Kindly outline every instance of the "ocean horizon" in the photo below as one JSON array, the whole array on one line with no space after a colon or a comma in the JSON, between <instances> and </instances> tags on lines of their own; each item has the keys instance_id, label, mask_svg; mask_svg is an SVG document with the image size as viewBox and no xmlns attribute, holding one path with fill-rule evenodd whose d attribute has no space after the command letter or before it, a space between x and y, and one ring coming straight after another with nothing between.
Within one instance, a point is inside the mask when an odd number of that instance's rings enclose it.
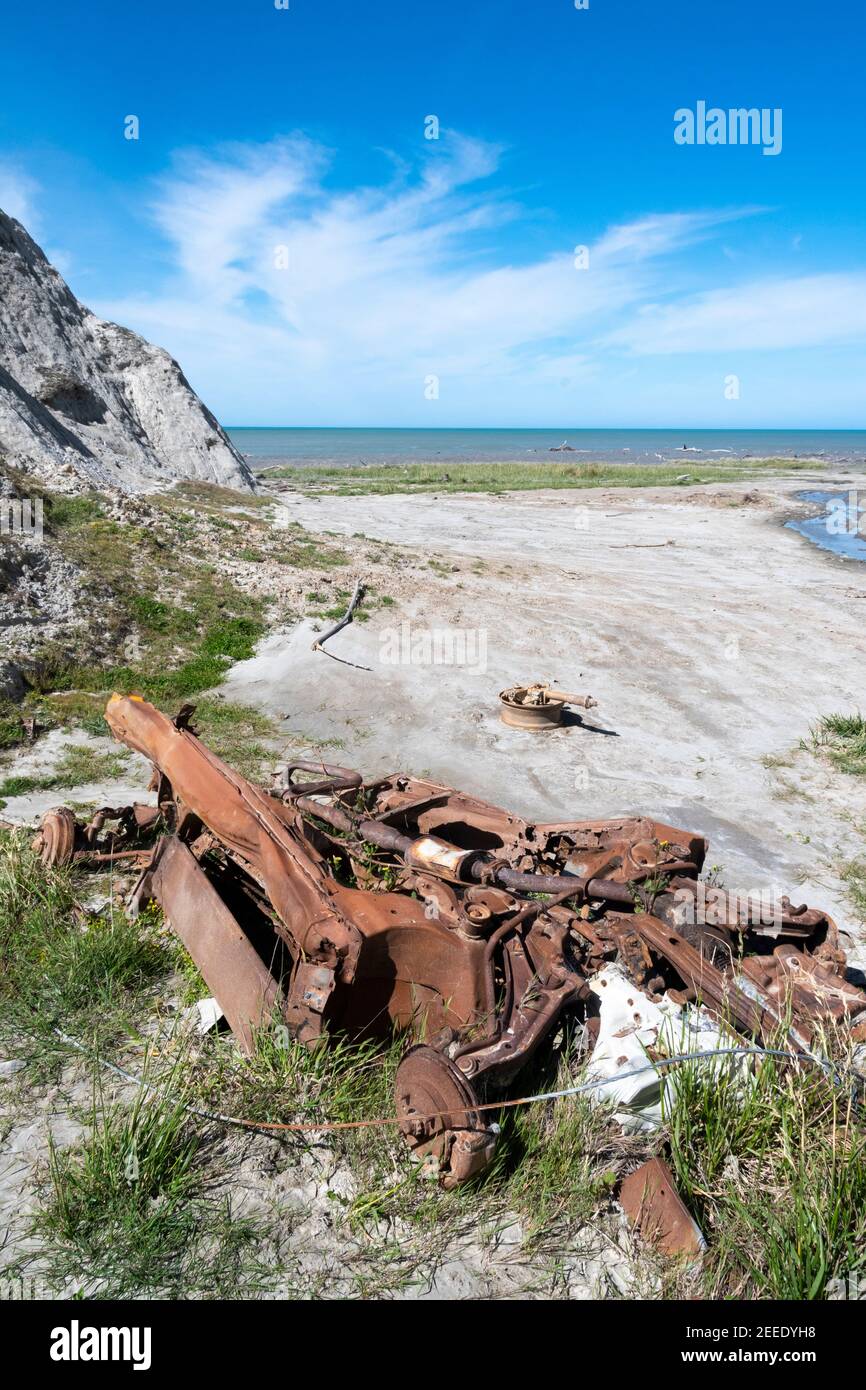
<instances>
[{"instance_id":1,"label":"ocean horizon","mask_svg":"<svg viewBox=\"0 0 866 1390\"><path fill-rule=\"evenodd\" d=\"M531 428L496 429L478 428L442 429L386 427L226 427L226 433L255 470L281 465L302 467L454 462L552 462L569 458L603 462L652 463L681 459L686 454L709 459L774 457L793 458L815 457L830 463L863 464L866 460L866 430L605 429Z\"/></svg>"}]
</instances>

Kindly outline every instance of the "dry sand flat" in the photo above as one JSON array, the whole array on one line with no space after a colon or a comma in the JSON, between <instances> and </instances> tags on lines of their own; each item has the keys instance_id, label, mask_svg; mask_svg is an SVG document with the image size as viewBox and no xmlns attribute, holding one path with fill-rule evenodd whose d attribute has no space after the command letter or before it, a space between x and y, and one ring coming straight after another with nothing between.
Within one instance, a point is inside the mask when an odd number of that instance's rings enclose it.
<instances>
[{"instance_id":1,"label":"dry sand flat","mask_svg":"<svg viewBox=\"0 0 866 1390\"><path fill-rule=\"evenodd\" d=\"M798 507L794 494L812 482L802 476L765 483L650 490L610 489L489 495L290 498L285 504L289 518L316 530L375 538L421 553L436 565L424 587L408 583L392 590L395 604L333 638L332 653L371 670L359 670L310 652L315 626L309 622L267 638L255 658L232 669L224 693L278 714L326 758L360 767L367 775L400 769L427 773L535 818L594 817L641 811L709 835L712 855L730 888L786 887L834 912L842 926L860 931L838 871L843 862L862 852L866 788L797 747L819 714L862 707L866 656L866 567L827 555L781 524ZM585 723L539 735L507 729L498 719L497 692L508 683L544 678L598 697ZM380 658L404 621L411 637L448 626L486 642L486 664L389 664Z\"/></svg>"}]
</instances>

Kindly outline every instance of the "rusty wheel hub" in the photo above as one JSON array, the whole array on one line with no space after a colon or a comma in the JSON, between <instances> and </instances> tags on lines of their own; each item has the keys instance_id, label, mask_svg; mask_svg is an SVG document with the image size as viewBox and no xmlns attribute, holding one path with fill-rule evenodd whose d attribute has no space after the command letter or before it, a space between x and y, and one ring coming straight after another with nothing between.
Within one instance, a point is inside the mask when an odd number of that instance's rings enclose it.
<instances>
[{"instance_id":1,"label":"rusty wheel hub","mask_svg":"<svg viewBox=\"0 0 866 1390\"><path fill-rule=\"evenodd\" d=\"M49 810L42 819L39 831L33 842L33 849L39 854L43 864L52 867L62 867L71 864L76 846L76 824L74 814L70 809L62 807Z\"/></svg>"},{"instance_id":2,"label":"rusty wheel hub","mask_svg":"<svg viewBox=\"0 0 866 1390\"><path fill-rule=\"evenodd\" d=\"M487 1166L491 1160L495 1146L496 1132L485 1128L477 1109L478 1101L470 1084L453 1062L431 1047L422 1044L409 1049L396 1072L395 1097L401 1131L412 1149L420 1156L431 1156L438 1160L439 1171L445 1186L453 1186Z\"/></svg>"},{"instance_id":3,"label":"rusty wheel hub","mask_svg":"<svg viewBox=\"0 0 866 1390\"><path fill-rule=\"evenodd\" d=\"M541 731L560 724L565 701L547 698L534 703L524 703L525 688L514 687L500 692L500 715L503 722L509 726L532 731Z\"/></svg>"}]
</instances>

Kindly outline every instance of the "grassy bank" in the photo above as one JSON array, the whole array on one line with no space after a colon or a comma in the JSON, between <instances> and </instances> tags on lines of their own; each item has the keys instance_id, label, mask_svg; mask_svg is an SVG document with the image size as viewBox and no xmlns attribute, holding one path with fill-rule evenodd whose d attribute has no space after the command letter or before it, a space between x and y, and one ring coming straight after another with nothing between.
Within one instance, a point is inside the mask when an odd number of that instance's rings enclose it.
<instances>
[{"instance_id":1,"label":"grassy bank","mask_svg":"<svg viewBox=\"0 0 866 1390\"><path fill-rule=\"evenodd\" d=\"M214 750L248 773L258 771L275 731L271 721L252 710L200 695L218 685L231 665L249 658L270 623L293 617L278 598L295 580L348 565L349 555L327 540L306 532L298 523L279 531L271 525L268 501L202 483L188 483L160 496L119 500L95 493L70 498L31 487L44 501L45 543L59 559L73 566L83 585L78 622L68 624L61 638L29 643L22 664L32 689L21 705L0 705L0 751L27 742L21 716L35 716L40 728L77 727L96 735L108 732L101 714L110 692L139 693L172 714L184 700L195 699L199 705L198 725ZM265 561L277 576L272 586L255 578ZM8 785L5 796L43 786L34 779L31 787ZM73 786L61 768L51 786Z\"/></svg>"},{"instance_id":2,"label":"grassy bank","mask_svg":"<svg viewBox=\"0 0 866 1390\"><path fill-rule=\"evenodd\" d=\"M802 471L814 472L824 467L819 460L758 459L726 464L695 462L685 457L680 461L655 465L637 465L585 462L469 464L426 464L304 468L276 467L261 474L265 480L279 480L291 490L307 494L331 493L342 496L432 492L441 493L476 492L496 493L510 491L586 488L606 485L633 487L681 486L722 481L737 481Z\"/></svg>"},{"instance_id":3,"label":"grassy bank","mask_svg":"<svg viewBox=\"0 0 866 1390\"><path fill-rule=\"evenodd\" d=\"M264 630L262 600L245 592L202 554L217 522L220 548L231 549L230 534L239 546L256 522L254 514L234 522L210 510L195 497L195 511L172 494L164 501L130 505L128 515L115 516L107 499L97 496L48 499L48 531L63 556L80 570L90 593L102 660L97 663L91 657L92 634L44 648L38 655L33 676L39 692L63 690L136 691L158 702L182 700L217 683L230 663L251 656L255 642Z\"/></svg>"}]
</instances>

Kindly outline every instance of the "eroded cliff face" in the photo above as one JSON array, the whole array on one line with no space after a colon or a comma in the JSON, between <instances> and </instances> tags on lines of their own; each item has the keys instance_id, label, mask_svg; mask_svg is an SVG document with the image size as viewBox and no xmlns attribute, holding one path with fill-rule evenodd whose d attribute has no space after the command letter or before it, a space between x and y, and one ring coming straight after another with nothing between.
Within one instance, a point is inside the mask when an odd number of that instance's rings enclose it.
<instances>
[{"instance_id":1,"label":"eroded cliff face","mask_svg":"<svg viewBox=\"0 0 866 1390\"><path fill-rule=\"evenodd\" d=\"M192 390L177 363L165 352L131 331L95 317L74 295L21 224L0 211L0 458L60 490L117 488L127 492L151 491L178 479L197 479L245 490L255 487L253 475L212 414Z\"/></svg>"}]
</instances>

